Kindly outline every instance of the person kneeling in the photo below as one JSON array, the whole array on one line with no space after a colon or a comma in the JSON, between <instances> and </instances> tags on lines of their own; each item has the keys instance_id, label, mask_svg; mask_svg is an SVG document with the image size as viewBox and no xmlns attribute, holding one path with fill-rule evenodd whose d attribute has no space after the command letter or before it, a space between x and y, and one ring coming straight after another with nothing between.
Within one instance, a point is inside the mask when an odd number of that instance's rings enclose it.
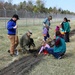
<instances>
[{"instance_id":1,"label":"person kneeling","mask_svg":"<svg viewBox=\"0 0 75 75\"><path fill-rule=\"evenodd\" d=\"M64 54L65 54L66 50L66 45L65 41L62 37L60 31L56 31L56 39L55 43L54 48L50 48L46 47L45 49L56 58L59 59L61 59Z\"/></svg>"}]
</instances>

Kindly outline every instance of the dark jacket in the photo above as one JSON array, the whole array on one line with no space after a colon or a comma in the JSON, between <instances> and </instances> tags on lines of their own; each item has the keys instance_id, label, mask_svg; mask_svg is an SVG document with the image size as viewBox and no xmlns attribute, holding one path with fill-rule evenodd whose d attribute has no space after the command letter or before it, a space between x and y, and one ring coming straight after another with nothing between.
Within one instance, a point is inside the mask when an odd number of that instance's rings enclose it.
<instances>
[{"instance_id":1,"label":"dark jacket","mask_svg":"<svg viewBox=\"0 0 75 75\"><path fill-rule=\"evenodd\" d=\"M33 47L34 45L35 47L34 40L33 39L27 36L27 33L23 35L20 39L20 45L24 50L28 50L32 44Z\"/></svg>"}]
</instances>

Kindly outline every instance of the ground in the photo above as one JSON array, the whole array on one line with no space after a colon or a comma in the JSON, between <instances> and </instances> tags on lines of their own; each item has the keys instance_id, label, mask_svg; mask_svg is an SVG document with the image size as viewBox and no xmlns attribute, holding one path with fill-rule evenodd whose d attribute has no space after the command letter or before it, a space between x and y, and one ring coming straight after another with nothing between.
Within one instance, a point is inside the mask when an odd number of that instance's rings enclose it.
<instances>
[{"instance_id":1,"label":"ground","mask_svg":"<svg viewBox=\"0 0 75 75\"><path fill-rule=\"evenodd\" d=\"M67 43L67 50L65 55L64 58L63 58L59 60L54 58L52 55L48 56L45 57L42 62L41 62L30 71L28 75L75 75L75 46L74 45L75 37L74 35L71 39L71 42L69 43Z\"/></svg>"},{"instance_id":2,"label":"ground","mask_svg":"<svg viewBox=\"0 0 75 75\"><path fill-rule=\"evenodd\" d=\"M66 44L67 46L67 51L64 58L60 60L58 60L54 59L52 55L48 56L47 56L39 63L33 68L31 70L28 75L75 75L75 70L74 72L75 68L75 64L74 66L75 62L75 59L74 61L75 57L75 45L74 47L75 39L75 35L70 38L71 40L71 42ZM3 24L1 20L0 31L0 69L1 69L9 65L15 58L16 57L11 57L7 51L8 51L9 47L9 43L10 43L7 37L7 31L5 27L5 25L3 27L2 24ZM20 20L17 24L19 25L18 30L18 32L19 40L20 38L26 31L30 29L31 31L32 29L33 33L32 37L33 37L37 47L40 45L41 45L40 40L41 39L43 38L42 33L42 24L38 25L34 24L36 25L33 25L29 26L31 25L26 26L25 27L23 23L23 25L21 24L25 21ZM54 36L54 32L55 26L60 24L61 21L56 21L58 22L52 22L51 26L52 28L52 30L50 30L51 38L55 37ZM75 29L74 28L74 25L75 21L73 20L72 19L70 23L71 25L71 30ZM26 55L22 54L19 54L21 55L17 56L17 58L21 58Z\"/></svg>"}]
</instances>

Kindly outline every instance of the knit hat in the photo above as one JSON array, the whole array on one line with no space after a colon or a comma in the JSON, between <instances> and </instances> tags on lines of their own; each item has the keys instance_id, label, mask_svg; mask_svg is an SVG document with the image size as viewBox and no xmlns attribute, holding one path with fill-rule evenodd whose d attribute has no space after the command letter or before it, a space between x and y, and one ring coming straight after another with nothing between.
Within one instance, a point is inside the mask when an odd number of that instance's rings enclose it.
<instances>
[{"instance_id":1,"label":"knit hat","mask_svg":"<svg viewBox=\"0 0 75 75\"><path fill-rule=\"evenodd\" d=\"M56 26L56 30L55 28L56 31L60 29L59 26Z\"/></svg>"}]
</instances>

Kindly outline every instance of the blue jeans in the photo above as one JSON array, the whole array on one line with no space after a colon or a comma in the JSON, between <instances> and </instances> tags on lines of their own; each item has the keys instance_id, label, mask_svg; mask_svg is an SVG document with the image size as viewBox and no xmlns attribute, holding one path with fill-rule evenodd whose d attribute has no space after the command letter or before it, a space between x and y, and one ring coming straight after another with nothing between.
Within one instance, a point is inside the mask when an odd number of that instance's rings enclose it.
<instances>
[{"instance_id":1,"label":"blue jeans","mask_svg":"<svg viewBox=\"0 0 75 75\"><path fill-rule=\"evenodd\" d=\"M61 53L62 52L56 52L55 54L54 49L55 48L46 48L46 49L50 55L51 53L55 58L59 58L59 57L64 55L65 52Z\"/></svg>"}]
</instances>

